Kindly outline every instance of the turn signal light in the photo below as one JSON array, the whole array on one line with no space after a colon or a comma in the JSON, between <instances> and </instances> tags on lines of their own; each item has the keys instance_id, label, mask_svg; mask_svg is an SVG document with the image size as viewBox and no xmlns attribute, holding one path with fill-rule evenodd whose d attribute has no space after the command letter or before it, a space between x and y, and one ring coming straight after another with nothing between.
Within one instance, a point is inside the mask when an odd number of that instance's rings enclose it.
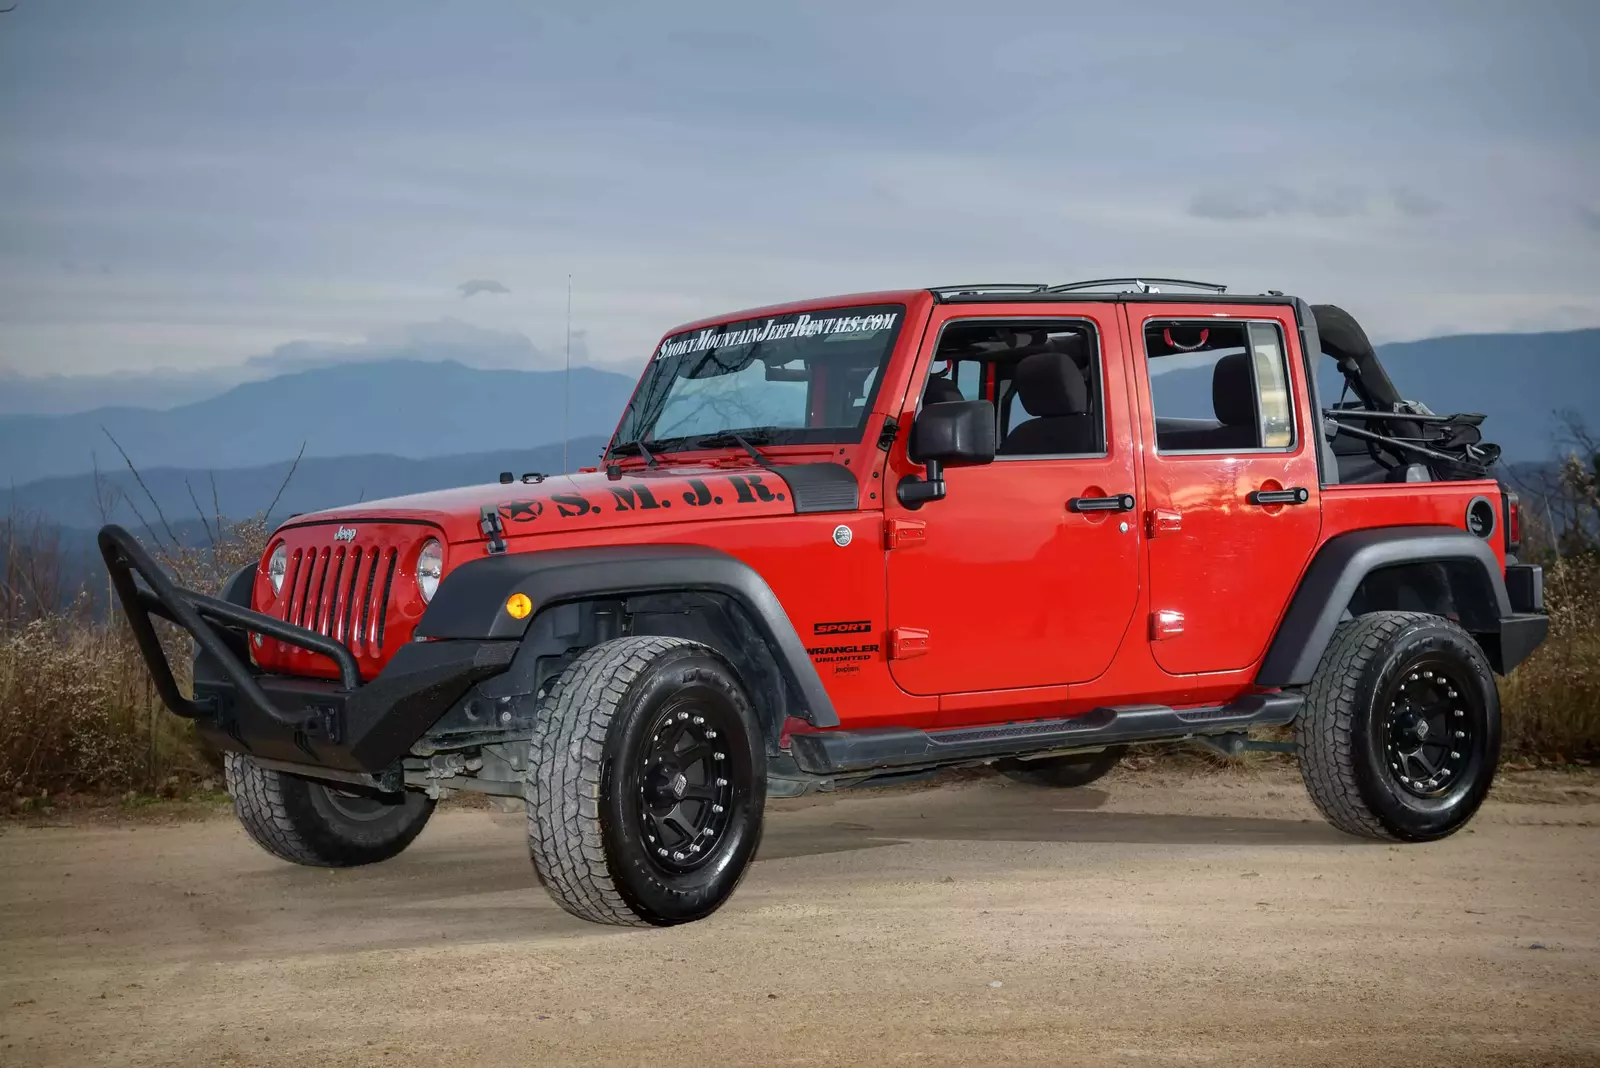
<instances>
[{"instance_id":1,"label":"turn signal light","mask_svg":"<svg viewBox=\"0 0 1600 1068\"><path fill-rule=\"evenodd\" d=\"M532 603L530 598L525 594L519 592L512 595L506 603L506 610L513 618L518 620L526 618L532 612Z\"/></svg>"}]
</instances>

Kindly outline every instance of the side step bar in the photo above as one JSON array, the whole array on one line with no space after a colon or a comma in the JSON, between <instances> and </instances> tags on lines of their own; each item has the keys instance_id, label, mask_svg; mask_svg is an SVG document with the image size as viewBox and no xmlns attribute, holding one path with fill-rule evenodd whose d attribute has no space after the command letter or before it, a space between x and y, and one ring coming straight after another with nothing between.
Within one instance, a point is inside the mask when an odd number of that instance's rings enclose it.
<instances>
[{"instance_id":1,"label":"side step bar","mask_svg":"<svg viewBox=\"0 0 1600 1068\"><path fill-rule=\"evenodd\" d=\"M1247 727L1282 725L1293 721L1304 701L1300 693L1249 694L1225 706L1176 710L1159 704L1101 707L1076 717L930 732L909 728L878 728L793 734L791 752L801 770L816 776L888 768L920 767L1051 750L1067 750L1143 741L1178 740L1199 735L1233 732Z\"/></svg>"}]
</instances>

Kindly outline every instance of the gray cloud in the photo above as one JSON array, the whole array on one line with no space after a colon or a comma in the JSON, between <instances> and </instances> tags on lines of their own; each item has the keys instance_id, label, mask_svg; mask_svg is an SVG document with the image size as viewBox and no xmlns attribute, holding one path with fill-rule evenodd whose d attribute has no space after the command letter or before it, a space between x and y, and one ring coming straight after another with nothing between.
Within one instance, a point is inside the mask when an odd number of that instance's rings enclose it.
<instances>
[{"instance_id":1,"label":"gray cloud","mask_svg":"<svg viewBox=\"0 0 1600 1068\"><path fill-rule=\"evenodd\" d=\"M549 359L522 333L487 329L453 318L444 318L434 322L412 324L371 333L363 342L343 343L297 340L275 347L270 353L254 356L245 361L245 368L254 374L273 375L339 364L403 359L434 362L448 360L484 369L531 369L550 365Z\"/></svg>"},{"instance_id":2,"label":"gray cloud","mask_svg":"<svg viewBox=\"0 0 1600 1068\"><path fill-rule=\"evenodd\" d=\"M1366 192L1357 186L1339 185L1303 192L1281 185L1260 188L1220 188L1202 191L1191 200L1188 209L1190 215L1200 218L1231 221L1259 219L1274 216L1311 216L1321 218L1345 218L1366 213L1369 204Z\"/></svg>"},{"instance_id":3,"label":"gray cloud","mask_svg":"<svg viewBox=\"0 0 1600 1068\"><path fill-rule=\"evenodd\" d=\"M1404 185L1393 188L1391 198L1396 209L1403 215L1415 218L1427 217L1436 214L1442 207L1442 202L1428 194Z\"/></svg>"},{"instance_id":4,"label":"gray cloud","mask_svg":"<svg viewBox=\"0 0 1600 1068\"><path fill-rule=\"evenodd\" d=\"M1580 220L1589 229L1600 232L1600 206L1592 204L1580 204L1577 209Z\"/></svg>"},{"instance_id":5,"label":"gray cloud","mask_svg":"<svg viewBox=\"0 0 1600 1068\"><path fill-rule=\"evenodd\" d=\"M498 281L490 279L474 279L462 283L457 287L462 298L468 298L478 293L507 294L511 292L505 285Z\"/></svg>"}]
</instances>

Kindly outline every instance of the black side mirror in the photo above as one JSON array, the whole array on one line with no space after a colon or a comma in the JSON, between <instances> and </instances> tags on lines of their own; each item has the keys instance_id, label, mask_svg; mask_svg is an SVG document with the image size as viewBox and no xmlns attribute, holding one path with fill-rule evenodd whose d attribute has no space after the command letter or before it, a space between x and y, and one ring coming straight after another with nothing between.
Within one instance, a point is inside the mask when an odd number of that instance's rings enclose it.
<instances>
[{"instance_id":1,"label":"black side mirror","mask_svg":"<svg viewBox=\"0 0 1600 1068\"><path fill-rule=\"evenodd\" d=\"M986 400L942 402L926 405L913 423L908 444L908 456L912 462L925 465L927 474L925 479L907 475L897 486L897 497L904 506L914 509L929 501L945 497L944 466L972 466L990 463L995 458L996 440L996 423L994 405Z\"/></svg>"}]
</instances>

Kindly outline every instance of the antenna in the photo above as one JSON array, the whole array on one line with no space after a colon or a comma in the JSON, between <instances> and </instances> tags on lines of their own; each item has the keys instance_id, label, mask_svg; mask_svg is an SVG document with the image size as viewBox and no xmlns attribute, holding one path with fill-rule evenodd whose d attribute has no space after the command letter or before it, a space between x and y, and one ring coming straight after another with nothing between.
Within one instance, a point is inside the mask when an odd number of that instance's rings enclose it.
<instances>
[{"instance_id":1,"label":"antenna","mask_svg":"<svg viewBox=\"0 0 1600 1068\"><path fill-rule=\"evenodd\" d=\"M570 396L571 317L572 277L569 273L567 281L566 322L565 333L565 361L563 391L563 432L562 439L563 453L562 468L563 474L569 470L568 459L569 440Z\"/></svg>"}]
</instances>

